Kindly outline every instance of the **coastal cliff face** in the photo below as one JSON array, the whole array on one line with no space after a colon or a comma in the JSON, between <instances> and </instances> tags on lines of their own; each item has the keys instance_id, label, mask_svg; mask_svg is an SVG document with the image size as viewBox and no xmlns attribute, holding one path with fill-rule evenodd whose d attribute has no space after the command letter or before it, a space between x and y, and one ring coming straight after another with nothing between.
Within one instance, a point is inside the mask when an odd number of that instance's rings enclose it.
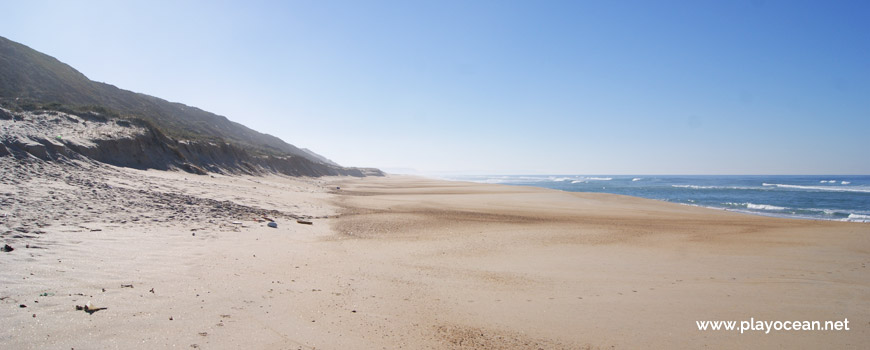
<instances>
[{"instance_id":1,"label":"coastal cliff face","mask_svg":"<svg viewBox=\"0 0 870 350\"><path fill-rule=\"evenodd\" d=\"M304 157L319 164L322 160L274 136L258 132L227 118L198 108L119 88L109 84L93 81L72 67L52 57L0 36L0 105L8 109L19 107L29 110L41 109L33 106L56 105L58 110L76 111L82 109L98 110L105 117L120 116L125 119L135 119L142 120L159 129L163 134L176 139L218 139L256 152L272 154L285 154Z\"/></svg>"},{"instance_id":2,"label":"coastal cliff face","mask_svg":"<svg viewBox=\"0 0 870 350\"><path fill-rule=\"evenodd\" d=\"M104 83L92 81L69 65L19 43L0 37L0 147L0 156L22 158L36 158L46 161L89 160L125 167L168 170L177 169L199 174L210 172L254 175L272 173L296 176L384 176L378 169L343 167L307 149L301 149L274 136L258 132L224 117L197 108L126 90Z\"/></svg>"},{"instance_id":3,"label":"coastal cliff face","mask_svg":"<svg viewBox=\"0 0 870 350\"><path fill-rule=\"evenodd\" d=\"M73 160L94 161L119 166L141 169L180 170L198 174L214 173L258 175L272 173L294 176L383 176L379 170L366 168L349 168L316 162L300 156L292 155L281 156L256 154L240 147L226 142L177 140L142 122L107 118L95 113L74 114L50 110L28 111L16 111L0 108L0 156L14 157L19 159L36 158L45 161L69 162Z\"/></svg>"}]
</instances>

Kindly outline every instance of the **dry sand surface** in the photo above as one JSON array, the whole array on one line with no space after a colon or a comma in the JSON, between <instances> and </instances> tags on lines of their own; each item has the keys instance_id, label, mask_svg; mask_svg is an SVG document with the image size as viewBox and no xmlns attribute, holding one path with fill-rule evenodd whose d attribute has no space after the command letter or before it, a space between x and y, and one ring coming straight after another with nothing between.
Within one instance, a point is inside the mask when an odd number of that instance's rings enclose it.
<instances>
[{"instance_id":1,"label":"dry sand surface","mask_svg":"<svg viewBox=\"0 0 870 350\"><path fill-rule=\"evenodd\" d=\"M752 348L867 348L870 338L870 225L757 217L614 195L569 193L535 188L439 181L411 177L363 178L320 178L200 176L177 172L141 171L88 163L59 164L17 161L0 156L0 235L15 251L0 253L0 347L10 349L173 348L332 349L521 349ZM850 331L776 331L770 332L698 331L696 320L747 320L751 317L763 320L850 320ZM89 314L75 308L88 302L103 309ZM264 215L276 220L278 228L267 228ZM296 224L296 217L310 218L314 225Z\"/></svg>"}]
</instances>

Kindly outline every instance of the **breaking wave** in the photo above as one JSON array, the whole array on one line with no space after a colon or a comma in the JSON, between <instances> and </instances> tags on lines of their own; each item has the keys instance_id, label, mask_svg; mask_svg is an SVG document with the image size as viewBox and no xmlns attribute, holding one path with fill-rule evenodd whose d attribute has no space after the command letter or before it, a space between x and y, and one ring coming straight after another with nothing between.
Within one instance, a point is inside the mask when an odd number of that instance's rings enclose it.
<instances>
[{"instance_id":1,"label":"breaking wave","mask_svg":"<svg viewBox=\"0 0 870 350\"><path fill-rule=\"evenodd\" d=\"M589 183L589 181L609 181L614 179L610 177L582 177L578 179L571 182L575 184L578 183Z\"/></svg>"},{"instance_id":2,"label":"breaking wave","mask_svg":"<svg viewBox=\"0 0 870 350\"><path fill-rule=\"evenodd\" d=\"M788 208L778 206L762 204L745 203L748 209L761 210L785 210Z\"/></svg>"},{"instance_id":3,"label":"breaking wave","mask_svg":"<svg viewBox=\"0 0 870 350\"><path fill-rule=\"evenodd\" d=\"M754 187L727 186L713 186L691 185L671 185L672 187L677 188L700 189L706 189L729 190L762 190L762 188Z\"/></svg>"},{"instance_id":4,"label":"breaking wave","mask_svg":"<svg viewBox=\"0 0 870 350\"><path fill-rule=\"evenodd\" d=\"M671 185L672 187L679 188L701 189L721 189L724 187L716 186L710 186L690 185Z\"/></svg>"},{"instance_id":5,"label":"breaking wave","mask_svg":"<svg viewBox=\"0 0 870 350\"><path fill-rule=\"evenodd\" d=\"M723 204L727 206L743 208L754 210L780 211L790 209L785 207L764 204L746 203L740 203L728 202Z\"/></svg>"},{"instance_id":6,"label":"breaking wave","mask_svg":"<svg viewBox=\"0 0 870 350\"><path fill-rule=\"evenodd\" d=\"M813 177L809 176L651 176L568 175L483 175L463 176L457 180L494 183L537 186L571 192L601 192L635 196L697 206L764 216L870 223L870 176L858 176L854 177L836 176Z\"/></svg>"},{"instance_id":7,"label":"breaking wave","mask_svg":"<svg viewBox=\"0 0 870 350\"><path fill-rule=\"evenodd\" d=\"M808 186L800 185L778 184L764 183L761 185L768 187L795 189L817 191L844 192L870 193L870 188L862 187L844 187L822 186Z\"/></svg>"}]
</instances>

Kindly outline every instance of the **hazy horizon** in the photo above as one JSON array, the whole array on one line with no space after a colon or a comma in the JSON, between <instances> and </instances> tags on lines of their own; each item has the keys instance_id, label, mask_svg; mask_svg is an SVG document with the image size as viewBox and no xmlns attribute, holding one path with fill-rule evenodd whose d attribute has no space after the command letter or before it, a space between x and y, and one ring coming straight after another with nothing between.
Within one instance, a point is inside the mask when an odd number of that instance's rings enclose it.
<instances>
[{"instance_id":1,"label":"hazy horizon","mask_svg":"<svg viewBox=\"0 0 870 350\"><path fill-rule=\"evenodd\" d=\"M670 2L557 2L535 3L510 1L446 2L198 2L27 1L0 4L6 18L0 25L0 35L52 56L97 81L204 109L313 151L343 165L414 169L424 174L514 175L518 174L693 175L870 174L866 153L870 145L870 26L864 18L870 7L866 2L745 1L722 3Z\"/></svg>"},{"instance_id":2,"label":"hazy horizon","mask_svg":"<svg viewBox=\"0 0 870 350\"><path fill-rule=\"evenodd\" d=\"M443 171L422 171L411 168L387 167L379 168L388 174L401 175L417 175L427 177L452 176L748 176L752 177L757 176L870 176L870 174L809 173L771 173L767 174L761 173L661 173L554 173L530 171L528 172L494 172L467 170Z\"/></svg>"}]
</instances>

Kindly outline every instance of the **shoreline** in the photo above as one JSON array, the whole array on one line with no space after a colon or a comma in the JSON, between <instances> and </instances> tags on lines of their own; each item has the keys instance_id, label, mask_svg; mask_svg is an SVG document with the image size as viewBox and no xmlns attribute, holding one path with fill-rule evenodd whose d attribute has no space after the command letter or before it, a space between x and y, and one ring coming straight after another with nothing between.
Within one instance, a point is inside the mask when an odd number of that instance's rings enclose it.
<instances>
[{"instance_id":1,"label":"shoreline","mask_svg":"<svg viewBox=\"0 0 870 350\"><path fill-rule=\"evenodd\" d=\"M142 347L338 349L412 348L417 349L594 349L656 347L674 348L727 347L737 343L755 348L822 347L859 348L870 340L870 275L870 227L856 223L778 219L711 210L619 195L552 191L535 187L501 186L395 176L384 178L312 178L229 176L193 176L183 173L97 166L90 168L62 168L69 177L83 176L96 184L98 197L54 222L41 228L42 233L2 236L16 250L0 254L0 344L14 348L119 348ZM834 320L848 318L854 328L841 332L776 332L771 334L698 331L695 320L741 320L750 318L769 320ZM28 209L50 213L53 207L39 207L41 198L92 191L89 184L49 177L20 179L17 185L4 184L1 192L14 192ZM185 195L194 204L135 205L122 212L112 208L112 192L148 195L120 199L145 204L153 194ZM274 212L278 228L268 228L258 212ZM88 301L106 309L90 314L74 309ZM312 218L313 225L298 225L290 214ZM123 222L128 214L142 219Z\"/></svg>"},{"instance_id":2,"label":"shoreline","mask_svg":"<svg viewBox=\"0 0 870 350\"><path fill-rule=\"evenodd\" d=\"M504 186L402 177L353 181L359 188L342 185L342 191L359 191L346 199L350 207L367 208L363 222L336 226L336 230L354 232L354 237L379 241L399 241L428 253L415 263L434 270L453 269L451 283L462 285L465 292L438 291L453 297L451 308L473 310L483 316L466 325L487 339L497 338L500 331L523 332L527 335L564 342L565 347L610 348L664 347L668 348L727 347L737 342L759 348L822 346L829 343L857 349L869 339L866 327L854 327L849 333L757 334L735 335L727 332L697 331L694 321L800 317L824 320L846 315L855 325L869 322L868 315L843 309L843 301L853 302L848 309L870 302L867 297L853 298L868 290L868 278L859 272L868 264L868 227L859 223L772 218L621 195L561 191L528 186ZM452 256L450 263L437 257L439 252ZM518 291L492 290L493 284ZM470 293L488 301L467 298ZM432 253L427 246L443 247ZM494 312L504 307L517 310ZM836 269L851 265L848 272ZM468 314L456 317L467 320Z\"/></svg>"},{"instance_id":3,"label":"shoreline","mask_svg":"<svg viewBox=\"0 0 870 350\"><path fill-rule=\"evenodd\" d=\"M455 178L443 177L431 177L420 175L397 175L401 176L417 176L433 180L454 181L460 181L483 184L493 184L513 186L527 186L567 192L586 193L604 193L656 200L664 202L746 214L758 216L807 220L870 223L870 215L858 209L804 208L785 208L767 204L741 203L739 199L735 198L736 202L732 202L716 204L697 204L692 200L684 202L667 198L650 196L648 197L636 194L607 191L584 190L583 188L573 189L560 188L559 186L547 186L548 182L544 178L553 182L551 184L560 184L572 179L604 180L600 183L605 184L612 180L620 178L624 180L631 179L632 183L642 180L657 177L648 175L540 175L533 176L519 175L491 176L487 175L475 176L463 176ZM738 179L750 177L755 177L762 179L771 177L771 175L669 175L664 177L713 179L720 178L731 178ZM720 188L716 186L674 184L670 187L703 189L714 188ZM726 189L762 189L772 185L764 182L762 187L757 188L725 186L721 188ZM821 192L848 192L850 191L834 187L830 189L818 188ZM772 177L787 177L800 179L809 175L776 175ZM824 212L825 215L799 214L797 211ZM819 176L824 178L835 177L842 178L846 176L852 177L856 175L836 175L832 176ZM749 208L742 208L728 207L728 205L743 205ZM469 178L480 177L485 179L477 181ZM518 182L511 177L526 179ZM848 180L842 184L852 184ZM866 192L863 190L853 190L857 192ZM813 187L811 186L792 186L796 187ZM489 181L498 178L494 183ZM807 192L808 196L815 192ZM838 213L841 217L835 217ZM571 182L575 183L581 180Z\"/></svg>"}]
</instances>

